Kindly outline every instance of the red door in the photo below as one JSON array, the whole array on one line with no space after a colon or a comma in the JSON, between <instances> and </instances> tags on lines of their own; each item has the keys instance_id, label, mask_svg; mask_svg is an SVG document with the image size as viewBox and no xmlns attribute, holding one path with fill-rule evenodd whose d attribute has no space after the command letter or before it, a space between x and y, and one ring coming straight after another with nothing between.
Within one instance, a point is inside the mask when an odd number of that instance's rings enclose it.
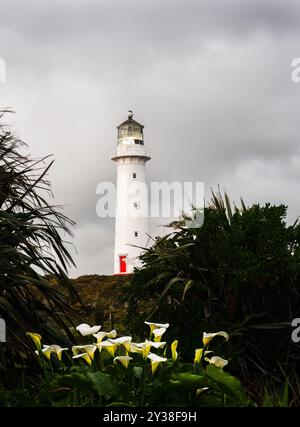
<instances>
[{"instance_id":1,"label":"red door","mask_svg":"<svg viewBox=\"0 0 300 427\"><path fill-rule=\"evenodd\" d=\"M120 273L126 273L126 255L121 255L119 256L120 268Z\"/></svg>"}]
</instances>

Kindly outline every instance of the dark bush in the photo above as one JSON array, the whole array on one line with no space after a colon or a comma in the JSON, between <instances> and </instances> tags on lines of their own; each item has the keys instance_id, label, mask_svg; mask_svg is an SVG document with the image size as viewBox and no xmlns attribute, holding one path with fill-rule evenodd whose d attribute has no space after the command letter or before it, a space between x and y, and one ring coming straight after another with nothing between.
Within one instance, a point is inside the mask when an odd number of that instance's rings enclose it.
<instances>
[{"instance_id":1,"label":"dark bush","mask_svg":"<svg viewBox=\"0 0 300 427\"><path fill-rule=\"evenodd\" d=\"M235 372L253 392L260 395L268 382L280 387L285 381L289 381L293 403L299 404L300 386L300 347L291 341L291 320L300 316L300 227L298 223L287 225L285 220L287 211L286 206L254 205L247 209L242 201L242 209L232 208L226 194L224 199L219 195L213 194L212 204L205 209L205 220L202 229L184 229L185 219L173 225L173 232L162 238L157 238L154 245L141 256L144 264L132 277L128 286L129 303L128 320L137 331L142 319L172 322L173 337L182 341L181 351L184 357L192 358L191 350L200 340L200 331L226 330L231 334L231 349L227 355Z\"/></svg>"}]
</instances>

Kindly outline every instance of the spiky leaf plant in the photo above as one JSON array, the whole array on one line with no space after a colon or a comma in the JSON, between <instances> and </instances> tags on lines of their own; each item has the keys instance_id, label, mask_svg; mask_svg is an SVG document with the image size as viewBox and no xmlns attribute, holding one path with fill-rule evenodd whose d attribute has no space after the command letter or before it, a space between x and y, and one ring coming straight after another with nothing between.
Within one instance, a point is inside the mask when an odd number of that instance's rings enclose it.
<instances>
[{"instance_id":1,"label":"spiky leaf plant","mask_svg":"<svg viewBox=\"0 0 300 427\"><path fill-rule=\"evenodd\" d=\"M24 332L32 330L40 332L49 338L54 335L66 338L71 335L69 328L70 324L69 319L70 309L63 294L59 292L52 285L48 277L53 276L67 288L72 298L77 297L71 283L66 274L68 265L74 263L62 237L70 235L69 227L74 224L60 212L57 207L51 206L47 200L51 194L49 183L46 179L46 175L53 162L46 159L34 160L24 154L24 143L13 133L9 132L3 122L3 115L8 111L0 111L0 140L0 317L6 321L7 343L0 343L0 366L2 382L13 383L18 375L16 368L22 366L21 356L26 366L26 351L31 345ZM9 353L10 357L4 356Z\"/></svg>"}]
</instances>

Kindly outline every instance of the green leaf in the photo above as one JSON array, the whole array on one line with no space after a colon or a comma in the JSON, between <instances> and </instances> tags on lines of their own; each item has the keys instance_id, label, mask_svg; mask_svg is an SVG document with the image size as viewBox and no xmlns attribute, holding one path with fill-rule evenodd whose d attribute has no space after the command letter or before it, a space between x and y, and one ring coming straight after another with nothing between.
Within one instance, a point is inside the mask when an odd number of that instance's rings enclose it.
<instances>
[{"instance_id":1,"label":"green leaf","mask_svg":"<svg viewBox=\"0 0 300 427\"><path fill-rule=\"evenodd\" d=\"M115 395L116 395L117 391L116 379L112 376L108 374L105 374L101 372L98 372L94 373L88 373L87 375L90 380L91 380L92 386L94 390L99 396L103 396L108 399Z\"/></svg>"},{"instance_id":2,"label":"green leaf","mask_svg":"<svg viewBox=\"0 0 300 427\"><path fill-rule=\"evenodd\" d=\"M91 389L91 382L87 376L87 375L80 373L74 372L74 373L61 376L57 377L56 379L56 383L61 386L64 387L74 387L78 389L83 391L87 391Z\"/></svg>"},{"instance_id":3,"label":"green leaf","mask_svg":"<svg viewBox=\"0 0 300 427\"><path fill-rule=\"evenodd\" d=\"M269 323L252 325L248 325L249 328L256 329L269 330L267 329L274 330L288 328L292 327L291 326L290 322L276 322L274 323Z\"/></svg>"},{"instance_id":4,"label":"green leaf","mask_svg":"<svg viewBox=\"0 0 300 427\"><path fill-rule=\"evenodd\" d=\"M193 280L188 280L185 285L182 296L182 303L184 300L185 296L187 292L191 287L193 284Z\"/></svg>"},{"instance_id":5,"label":"green leaf","mask_svg":"<svg viewBox=\"0 0 300 427\"><path fill-rule=\"evenodd\" d=\"M193 374L189 372L182 372L180 373L173 373L172 375L172 379L176 381L180 381L181 384L186 387L203 387L207 386L208 382L206 378L203 376Z\"/></svg>"},{"instance_id":6,"label":"green leaf","mask_svg":"<svg viewBox=\"0 0 300 427\"><path fill-rule=\"evenodd\" d=\"M225 200L227 211L228 219L230 225L232 222L232 217L233 217L230 201L228 196L226 192L224 193L225 199Z\"/></svg>"},{"instance_id":7,"label":"green leaf","mask_svg":"<svg viewBox=\"0 0 300 427\"><path fill-rule=\"evenodd\" d=\"M161 301L164 297L169 291L174 284L178 282L182 282L184 279L180 277L175 277L169 281L165 286L162 292L158 298L156 302L154 307L148 315L147 318L148 319L151 317L158 308Z\"/></svg>"},{"instance_id":8,"label":"green leaf","mask_svg":"<svg viewBox=\"0 0 300 427\"><path fill-rule=\"evenodd\" d=\"M133 407L133 405L125 402L117 401L115 402L113 402L105 406L108 407Z\"/></svg>"},{"instance_id":9,"label":"green leaf","mask_svg":"<svg viewBox=\"0 0 300 427\"><path fill-rule=\"evenodd\" d=\"M206 375L218 385L222 389L225 394L231 395L235 399L240 402L244 401L245 397L243 391L240 381L238 379L227 372L224 372L223 369L215 367L214 365L208 365L206 368Z\"/></svg>"}]
</instances>

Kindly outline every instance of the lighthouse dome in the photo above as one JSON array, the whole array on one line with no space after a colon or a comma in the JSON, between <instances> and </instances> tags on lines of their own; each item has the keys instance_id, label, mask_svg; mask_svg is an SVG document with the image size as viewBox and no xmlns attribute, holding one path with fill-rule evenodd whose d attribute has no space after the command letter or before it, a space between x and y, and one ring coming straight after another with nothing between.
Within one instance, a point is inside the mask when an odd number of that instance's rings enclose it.
<instances>
[{"instance_id":1,"label":"lighthouse dome","mask_svg":"<svg viewBox=\"0 0 300 427\"><path fill-rule=\"evenodd\" d=\"M144 145L143 134L143 128L145 127L133 119L133 113L130 109L128 112L128 119L122 123L117 127L118 131L118 145Z\"/></svg>"}]
</instances>

